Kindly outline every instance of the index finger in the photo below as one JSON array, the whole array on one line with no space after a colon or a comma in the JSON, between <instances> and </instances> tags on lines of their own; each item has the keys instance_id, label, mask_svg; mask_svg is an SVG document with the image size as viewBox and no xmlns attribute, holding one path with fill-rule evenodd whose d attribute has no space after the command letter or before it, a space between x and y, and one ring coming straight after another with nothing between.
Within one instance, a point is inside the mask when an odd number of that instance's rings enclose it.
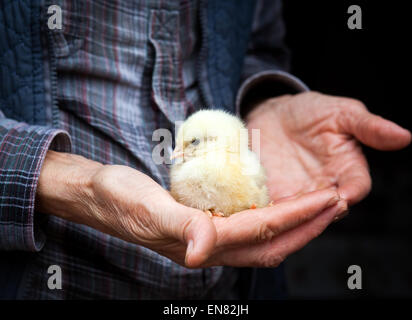
<instances>
[{"instance_id":1,"label":"index finger","mask_svg":"<svg viewBox=\"0 0 412 320\"><path fill-rule=\"evenodd\" d=\"M268 240L281 233L291 229L313 218L325 209L335 205L340 199L335 187L322 190L311 192L290 200L286 200L267 208L247 210L234 214L227 218L214 218L217 232L217 247L233 246L250 243L257 243Z\"/></svg>"}]
</instances>

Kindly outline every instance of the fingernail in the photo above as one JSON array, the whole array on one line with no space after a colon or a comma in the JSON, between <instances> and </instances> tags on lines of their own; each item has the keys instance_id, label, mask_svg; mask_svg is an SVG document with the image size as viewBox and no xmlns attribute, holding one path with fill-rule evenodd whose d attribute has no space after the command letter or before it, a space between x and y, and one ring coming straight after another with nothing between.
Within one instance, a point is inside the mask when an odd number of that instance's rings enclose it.
<instances>
[{"instance_id":1,"label":"fingernail","mask_svg":"<svg viewBox=\"0 0 412 320\"><path fill-rule=\"evenodd\" d=\"M193 240L191 240L193 239L189 240L187 247L185 259L186 263L187 263L188 258L191 253L193 249Z\"/></svg>"},{"instance_id":2,"label":"fingernail","mask_svg":"<svg viewBox=\"0 0 412 320\"><path fill-rule=\"evenodd\" d=\"M329 207L336 204L340 199L339 195L337 194L329 200L327 204L327 207Z\"/></svg>"}]
</instances>

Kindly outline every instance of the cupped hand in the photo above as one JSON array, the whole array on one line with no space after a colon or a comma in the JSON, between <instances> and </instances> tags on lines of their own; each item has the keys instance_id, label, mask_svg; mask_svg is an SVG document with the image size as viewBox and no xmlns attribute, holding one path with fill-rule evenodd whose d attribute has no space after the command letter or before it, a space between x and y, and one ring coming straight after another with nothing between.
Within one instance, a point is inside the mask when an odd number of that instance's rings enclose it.
<instances>
[{"instance_id":1,"label":"cupped hand","mask_svg":"<svg viewBox=\"0 0 412 320\"><path fill-rule=\"evenodd\" d=\"M346 202L341 201L335 187L306 194L296 198L277 202L271 207L240 212L227 218L217 217L210 219L208 215L202 211L179 204L159 185L147 176L131 168L123 166L105 166L93 175L92 188L88 202L95 205L87 205L93 226L102 231L151 249L186 267L202 267L228 265L233 266L259 266L263 267L276 266L292 253L320 234L328 224L346 209ZM99 217L97 224L94 217ZM316 217L317 221L312 220Z\"/></svg>"},{"instance_id":2,"label":"cupped hand","mask_svg":"<svg viewBox=\"0 0 412 320\"><path fill-rule=\"evenodd\" d=\"M67 220L86 225L98 230L129 242L141 245L156 251L182 265L187 264L196 265L205 260L210 254L216 244L216 230L210 218L202 212L177 203L169 193L148 176L130 167L118 165L104 165L77 155L48 151L42 167L36 194L36 209L44 213L54 215Z\"/></svg>"},{"instance_id":3,"label":"cupped hand","mask_svg":"<svg viewBox=\"0 0 412 320\"><path fill-rule=\"evenodd\" d=\"M243 211L226 218L215 217L211 219L203 212L177 203L168 192L149 177L129 167L110 165L105 166L79 156L49 151L43 164L36 192L36 209L72 221L84 224L127 241L147 247L186 267L205 267L218 265L274 267L282 262L288 255L301 248L318 235L347 209L347 202L354 203L363 198L370 189L370 180L366 161L359 146L358 141L380 150L395 150L405 146L411 141L410 133L391 122L369 113L361 103L355 100L327 96L310 92L292 96L286 96L265 101L250 113L247 119L248 127L260 129L261 133L260 157L268 175L268 184L272 198L277 200L272 207Z\"/></svg>"},{"instance_id":4,"label":"cupped hand","mask_svg":"<svg viewBox=\"0 0 412 320\"><path fill-rule=\"evenodd\" d=\"M268 178L268 185L272 199L277 199L296 195L326 187L336 185L340 196L350 204L354 204L364 198L371 189L371 181L367 162L361 150L360 143L379 150L397 150L405 147L411 142L411 133L395 124L369 112L362 102L353 99L326 95L315 92L306 92L295 95L287 95L267 100L259 104L247 117L247 124L249 129L260 129L260 159L267 172Z\"/></svg>"},{"instance_id":5,"label":"cupped hand","mask_svg":"<svg viewBox=\"0 0 412 320\"><path fill-rule=\"evenodd\" d=\"M241 266L276 266L288 255L301 247L320 233L332 220L346 209L346 204L340 200L335 188L331 188L309 193L293 199L278 201L273 207L244 211L225 218L215 217L211 218L202 211L179 204L171 197L169 193L149 177L138 171L126 166L110 165L103 165L80 156L49 151L42 167L36 195L36 209L47 214L52 214L71 221L87 225L93 228L122 239L151 249L182 265L189 267L204 267L220 265Z\"/></svg>"},{"instance_id":6,"label":"cupped hand","mask_svg":"<svg viewBox=\"0 0 412 320\"><path fill-rule=\"evenodd\" d=\"M226 218L212 217L217 231L217 240L215 248L209 258L202 264L203 266L224 265L240 267L276 267L291 254L300 249L323 232L328 225L348 209L345 201L340 199L335 187L309 192L293 198L278 200L270 207L241 211Z\"/></svg>"}]
</instances>

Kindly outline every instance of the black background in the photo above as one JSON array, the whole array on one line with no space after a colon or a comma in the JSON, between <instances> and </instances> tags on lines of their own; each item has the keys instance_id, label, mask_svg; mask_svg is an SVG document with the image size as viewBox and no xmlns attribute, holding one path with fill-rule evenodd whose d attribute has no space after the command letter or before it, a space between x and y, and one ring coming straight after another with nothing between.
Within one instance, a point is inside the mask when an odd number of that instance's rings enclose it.
<instances>
[{"instance_id":1,"label":"black background","mask_svg":"<svg viewBox=\"0 0 412 320\"><path fill-rule=\"evenodd\" d=\"M362 100L370 111L395 122L410 130L412 129L411 102L411 48L411 36L410 31L412 23L406 1L308 1L286 0L284 4L284 15L287 28L287 42L292 54L292 73L299 77L313 90L329 94L352 97ZM329 227L326 232L303 249L286 260L290 298L333 298L412 297L412 244L411 240L412 214L412 146L398 152L380 152L364 147L374 182L372 192L364 201L352 207L347 217ZM347 267L353 263L362 267L363 290L348 290L347 285ZM354 3L362 8L362 30L351 30L347 27L348 7Z\"/></svg>"}]
</instances>

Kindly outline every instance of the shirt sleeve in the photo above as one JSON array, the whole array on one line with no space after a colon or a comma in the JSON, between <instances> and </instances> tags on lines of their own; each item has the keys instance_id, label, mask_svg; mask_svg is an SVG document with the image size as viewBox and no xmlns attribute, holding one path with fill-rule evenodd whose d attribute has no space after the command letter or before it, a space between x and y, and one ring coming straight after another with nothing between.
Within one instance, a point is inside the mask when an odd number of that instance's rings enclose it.
<instances>
[{"instance_id":1,"label":"shirt sleeve","mask_svg":"<svg viewBox=\"0 0 412 320\"><path fill-rule=\"evenodd\" d=\"M253 106L258 101L283 94L291 94L310 90L301 80L289 73L290 65L290 54L288 49L284 42L285 30L285 26L282 14L282 0L258 0L256 4L251 34L242 72L242 81L236 97L236 110L238 114L243 116L248 113Z\"/></svg>"},{"instance_id":2,"label":"shirt sleeve","mask_svg":"<svg viewBox=\"0 0 412 320\"><path fill-rule=\"evenodd\" d=\"M5 118L0 110L0 250L15 250L35 252L41 250L45 242L45 235L41 228L42 222L48 217L35 211L35 194L42 164L46 154L49 149L57 151L70 152L70 137L66 131L42 126L30 125Z\"/></svg>"}]
</instances>

